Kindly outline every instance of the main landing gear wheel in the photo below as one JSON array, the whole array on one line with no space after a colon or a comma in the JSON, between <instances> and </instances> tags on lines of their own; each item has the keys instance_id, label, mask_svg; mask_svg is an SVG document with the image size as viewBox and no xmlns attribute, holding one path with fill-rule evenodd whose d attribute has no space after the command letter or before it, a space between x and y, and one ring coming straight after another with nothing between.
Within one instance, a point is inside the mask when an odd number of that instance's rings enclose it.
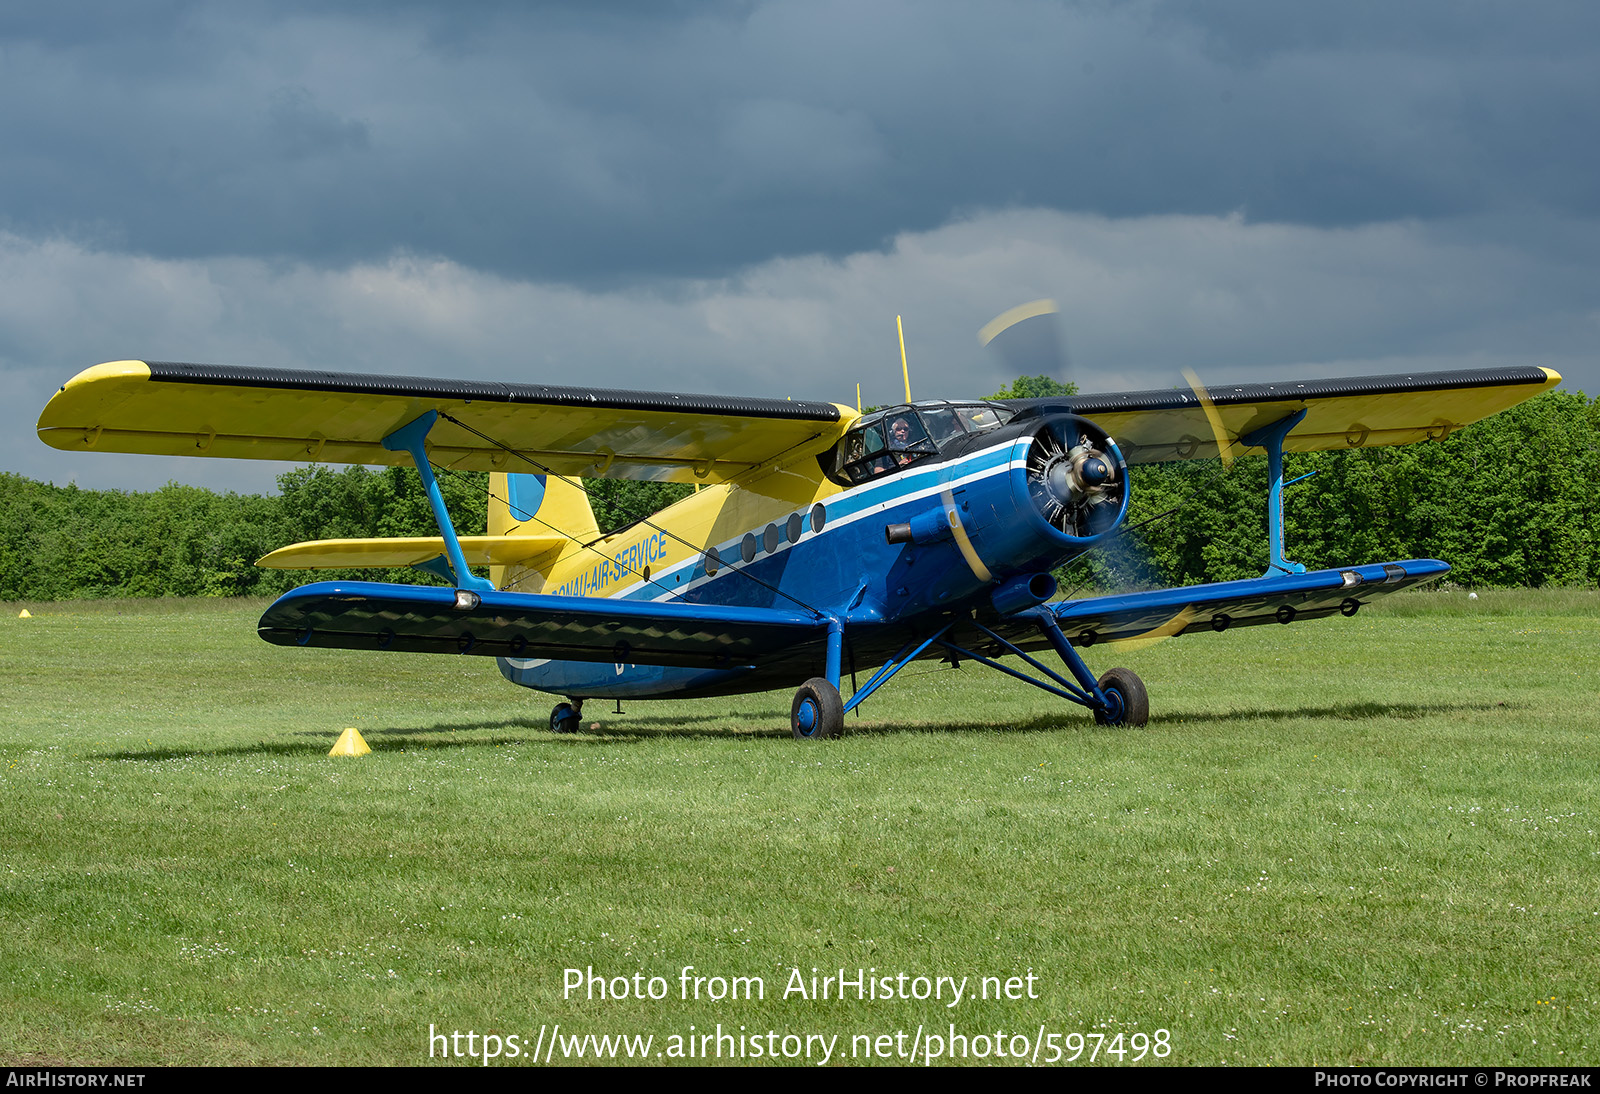
<instances>
[{"instance_id":1,"label":"main landing gear wheel","mask_svg":"<svg viewBox=\"0 0 1600 1094\"><path fill-rule=\"evenodd\" d=\"M560 733L577 733L581 724L581 713L570 704L564 702L557 705L552 711L550 717L550 727L553 732Z\"/></svg>"},{"instance_id":2,"label":"main landing gear wheel","mask_svg":"<svg viewBox=\"0 0 1600 1094\"><path fill-rule=\"evenodd\" d=\"M1097 723L1110 726L1142 726L1147 724L1149 711L1147 692L1141 679L1129 669L1119 667L1110 669L1100 677L1098 684L1108 703L1109 710L1095 713Z\"/></svg>"},{"instance_id":3,"label":"main landing gear wheel","mask_svg":"<svg viewBox=\"0 0 1600 1094\"><path fill-rule=\"evenodd\" d=\"M831 738L839 735L843 727L843 701L837 689L824 678L812 678L798 689L791 708L791 727L795 739Z\"/></svg>"}]
</instances>

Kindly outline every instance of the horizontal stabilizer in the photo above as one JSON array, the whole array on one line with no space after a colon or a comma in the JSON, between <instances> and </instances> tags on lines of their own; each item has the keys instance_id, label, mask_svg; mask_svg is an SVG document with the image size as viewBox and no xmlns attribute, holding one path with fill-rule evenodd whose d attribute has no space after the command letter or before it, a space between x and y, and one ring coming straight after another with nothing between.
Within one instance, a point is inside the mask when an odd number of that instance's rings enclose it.
<instances>
[{"instance_id":1,"label":"horizontal stabilizer","mask_svg":"<svg viewBox=\"0 0 1600 1094\"><path fill-rule=\"evenodd\" d=\"M726 669L807 655L811 644L821 651L827 634L827 621L808 613L773 609L494 592L476 594L449 589L364 582L320 582L291 591L268 608L257 625L260 637L274 644L406 652L452 653L606 663Z\"/></svg>"},{"instance_id":2,"label":"horizontal stabilizer","mask_svg":"<svg viewBox=\"0 0 1600 1094\"><path fill-rule=\"evenodd\" d=\"M445 541L440 537L397 537L365 539L339 539L302 542L280 548L259 559L256 566L277 569L319 569L374 568L417 566L446 554ZM556 535L523 535L519 536L460 536L462 550L469 565L504 565L522 562L567 543L567 537Z\"/></svg>"},{"instance_id":3,"label":"horizontal stabilizer","mask_svg":"<svg viewBox=\"0 0 1600 1094\"><path fill-rule=\"evenodd\" d=\"M1292 622L1354 612L1373 598L1434 580L1449 572L1449 564L1436 560L1411 560L1207 584L1112 596L1067 600L1050 605L1064 634L1076 645L1089 646L1099 642L1226 630L1238 626Z\"/></svg>"}]
</instances>

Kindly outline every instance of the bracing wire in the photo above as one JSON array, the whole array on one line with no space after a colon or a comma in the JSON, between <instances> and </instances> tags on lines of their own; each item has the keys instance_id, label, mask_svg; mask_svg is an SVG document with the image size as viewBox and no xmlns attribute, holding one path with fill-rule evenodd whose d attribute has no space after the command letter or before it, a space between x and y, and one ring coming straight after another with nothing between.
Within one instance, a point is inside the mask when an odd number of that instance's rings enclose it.
<instances>
[{"instance_id":1,"label":"bracing wire","mask_svg":"<svg viewBox=\"0 0 1600 1094\"><path fill-rule=\"evenodd\" d=\"M654 578L647 578L644 573L630 564L605 553L594 546L594 541L584 542L562 529L540 518L536 515L530 515L530 520L545 527L578 545L580 549L591 551L606 560L620 566L652 585L670 591L664 584ZM461 477L466 473L429 462L436 474L442 472L452 476ZM512 509L510 501L489 491L488 496Z\"/></svg>"},{"instance_id":2,"label":"bracing wire","mask_svg":"<svg viewBox=\"0 0 1600 1094\"><path fill-rule=\"evenodd\" d=\"M578 489L583 489L580 481L553 471L549 467L441 410L440 417L537 469L540 473L557 479ZM825 617L825 613L797 597L731 563L724 562L727 569L752 581L778 596L784 597L820 618ZM687 548L696 556L703 556L715 548L704 548L689 541L645 517L639 517L636 522L659 532ZM579 544L613 562L617 561L591 544ZM575 542L579 542L575 537L543 521L537 521ZM643 578L643 573L624 563L625 568ZM655 586L661 584L652 578L650 583Z\"/></svg>"}]
</instances>

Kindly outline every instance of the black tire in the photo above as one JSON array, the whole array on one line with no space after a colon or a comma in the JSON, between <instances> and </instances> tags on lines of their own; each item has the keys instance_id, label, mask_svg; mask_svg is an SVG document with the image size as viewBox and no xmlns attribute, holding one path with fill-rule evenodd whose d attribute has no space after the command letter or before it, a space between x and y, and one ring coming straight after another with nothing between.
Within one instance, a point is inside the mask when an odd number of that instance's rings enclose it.
<instances>
[{"instance_id":1,"label":"black tire","mask_svg":"<svg viewBox=\"0 0 1600 1094\"><path fill-rule=\"evenodd\" d=\"M560 733L574 733L579 730L581 722L581 715L569 704L564 702L557 705L552 711L550 717L550 727L553 732Z\"/></svg>"},{"instance_id":2,"label":"black tire","mask_svg":"<svg viewBox=\"0 0 1600 1094\"><path fill-rule=\"evenodd\" d=\"M1118 667L1109 670L1099 678L1098 684L1113 709L1109 712L1096 712L1096 723L1113 726L1142 726L1148 723L1149 708L1147 691L1141 679L1129 669Z\"/></svg>"},{"instance_id":3,"label":"black tire","mask_svg":"<svg viewBox=\"0 0 1600 1094\"><path fill-rule=\"evenodd\" d=\"M812 740L838 736L842 731L844 718L843 701L837 689L824 678L812 678L797 690L791 709L791 728L795 739Z\"/></svg>"}]
</instances>

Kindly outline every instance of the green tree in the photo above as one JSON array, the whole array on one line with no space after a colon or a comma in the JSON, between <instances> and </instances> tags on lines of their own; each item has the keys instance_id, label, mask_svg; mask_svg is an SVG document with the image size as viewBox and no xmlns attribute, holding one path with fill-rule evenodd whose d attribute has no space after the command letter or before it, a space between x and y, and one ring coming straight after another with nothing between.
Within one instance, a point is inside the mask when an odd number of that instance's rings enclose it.
<instances>
[{"instance_id":1,"label":"green tree","mask_svg":"<svg viewBox=\"0 0 1600 1094\"><path fill-rule=\"evenodd\" d=\"M1019 376L1011 383L1002 387L987 398L997 400L1041 398L1060 395L1076 395L1079 389L1075 382L1061 382L1045 375L1036 376Z\"/></svg>"}]
</instances>

